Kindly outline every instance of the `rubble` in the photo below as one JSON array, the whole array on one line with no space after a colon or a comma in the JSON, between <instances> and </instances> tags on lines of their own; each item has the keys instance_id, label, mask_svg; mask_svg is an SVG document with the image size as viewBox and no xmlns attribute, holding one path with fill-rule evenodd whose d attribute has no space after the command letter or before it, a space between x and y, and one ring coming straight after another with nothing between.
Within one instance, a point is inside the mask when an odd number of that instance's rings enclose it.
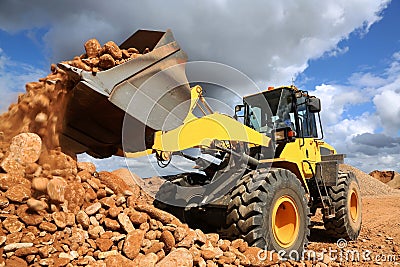
<instances>
[{"instance_id":1,"label":"rubble","mask_svg":"<svg viewBox=\"0 0 400 267\"><path fill-rule=\"evenodd\" d=\"M107 172L97 173L92 163L80 163L58 150L42 150L39 155L36 150L21 149L18 162L29 169L24 176L18 176L12 171L8 174L4 168L1 177L0 195L6 197L0 202L7 217L1 222L3 251L0 261L12 266L76 266L80 265L95 266L114 266L122 264L137 266L198 266L204 263L247 265L254 259L246 257L244 253L250 249L244 241L231 242L226 240L221 240L217 234L206 234L198 229L194 230L182 223L174 216L151 205L147 197L140 197L145 194L135 183L128 186L123 177ZM19 144L42 144L39 135L22 133L12 140L25 140ZM37 172L37 177L28 178L30 174ZM249 257L255 253L248 251Z\"/></svg>"}]
</instances>

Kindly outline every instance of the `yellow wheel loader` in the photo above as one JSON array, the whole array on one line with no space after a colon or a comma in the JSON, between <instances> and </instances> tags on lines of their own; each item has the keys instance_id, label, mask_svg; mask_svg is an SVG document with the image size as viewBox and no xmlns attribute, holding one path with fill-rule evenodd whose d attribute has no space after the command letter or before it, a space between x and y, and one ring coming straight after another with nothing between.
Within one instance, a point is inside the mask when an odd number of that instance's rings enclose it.
<instances>
[{"instance_id":1,"label":"yellow wheel loader","mask_svg":"<svg viewBox=\"0 0 400 267\"><path fill-rule=\"evenodd\" d=\"M91 73L63 64L57 65L68 72L75 85L70 97L61 140L63 148L75 153L86 152L96 157L104 158L113 155L132 157L154 154L161 167L168 165L172 157L180 156L193 161L196 171L169 176L157 194L155 204L159 207L171 212L190 225L208 230L218 230L227 237L242 238L252 245L267 249L302 252L307 244L310 231L310 218L318 209L322 209L326 233L332 237L353 240L359 236L362 215L360 190L354 174L340 171L339 166L345 155L335 153L335 149L322 140L323 134L319 113L321 109L320 100L293 86L273 88L243 98L243 104L235 106L235 114L231 116L215 112L205 99L203 89L197 85L190 87L185 74L186 56L174 39L170 31L160 32L139 30L122 44L121 48L135 47L141 52L147 48L150 52L106 71ZM206 157L190 154L187 149L194 149Z\"/></svg>"}]
</instances>

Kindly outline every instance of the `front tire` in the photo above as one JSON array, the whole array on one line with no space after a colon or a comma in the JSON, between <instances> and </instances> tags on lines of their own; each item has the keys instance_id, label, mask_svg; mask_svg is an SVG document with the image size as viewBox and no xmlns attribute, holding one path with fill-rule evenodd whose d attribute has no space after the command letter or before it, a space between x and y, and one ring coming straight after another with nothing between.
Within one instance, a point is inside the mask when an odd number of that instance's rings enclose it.
<instances>
[{"instance_id":1,"label":"front tire","mask_svg":"<svg viewBox=\"0 0 400 267\"><path fill-rule=\"evenodd\" d=\"M278 251L283 250L288 253L295 251L302 253L308 242L310 220L309 215L310 213L305 191L299 179L290 171L283 169L258 169L244 176L233 191L231 195L231 199L228 205L227 222L229 232L235 236L244 239L250 245L265 249Z\"/></svg>"},{"instance_id":2,"label":"front tire","mask_svg":"<svg viewBox=\"0 0 400 267\"><path fill-rule=\"evenodd\" d=\"M335 238L343 238L347 240L356 240L358 237L361 229L362 219L362 206L360 189L357 180L352 172L339 172L338 182L337 186L328 187L328 192L335 209L335 218L324 218L324 224L328 234L329 235Z\"/></svg>"}]
</instances>

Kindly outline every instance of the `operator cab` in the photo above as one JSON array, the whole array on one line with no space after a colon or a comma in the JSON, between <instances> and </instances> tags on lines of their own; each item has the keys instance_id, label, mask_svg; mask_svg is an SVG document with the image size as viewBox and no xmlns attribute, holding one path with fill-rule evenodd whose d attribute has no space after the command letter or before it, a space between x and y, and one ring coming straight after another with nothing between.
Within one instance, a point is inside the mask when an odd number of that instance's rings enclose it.
<instances>
[{"instance_id":1,"label":"operator cab","mask_svg":"<svg viewBox=\"0 0 400 267\"><path fill-rule=\"evenodd\" d=\"M315 115L317 112L319 121L320 99L308 95L308 92L299 90L294 86L287 87L271 88L264 92L244 97L243 101L244 113L244 124L249 127L274 139L278 142L291 142L296 138L318 138L317 124ZM240 110L238 107L236 110Z\"/></svg>"}]
</instances>

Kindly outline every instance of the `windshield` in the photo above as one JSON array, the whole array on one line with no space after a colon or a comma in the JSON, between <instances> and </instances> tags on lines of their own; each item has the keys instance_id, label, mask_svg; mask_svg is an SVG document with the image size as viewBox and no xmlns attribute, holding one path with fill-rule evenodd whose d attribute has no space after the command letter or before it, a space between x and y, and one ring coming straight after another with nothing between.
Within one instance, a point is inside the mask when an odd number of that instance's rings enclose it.
<instances>
[{"instance_id":1,"label":"windshield","mask_svg":"<svg viewBox=\"0 0 400 267\"><path fill-rule=\"evenodd\" d=\"M296 131L298 137L318 137L315 114L310 112L307 103L307 99L304 95L297 98L295 103L293 103L294 97L291 90L283 88L269 91L244 98L245 110L245 125L261 133L265 133L269 136L274 129L288 127ZM296 123L296 117L298 118L298 123ZM297 116L294 115L297 109Z\"/></svg>"},{"instance_id":2,"label":"windshield","mask_svg":"<svg viewBox=\"0 0 400 267\"><path fill-rule=\"evenodd\" d=\"M245 124L259 132L269 135L273 129L277 128L290 127L294 128L295 117L292 111L292 96L290 90L280 89L269 91L259 94L250 96L244 99L244 101L246 108Z\"/></svg>"}]
</instances>

